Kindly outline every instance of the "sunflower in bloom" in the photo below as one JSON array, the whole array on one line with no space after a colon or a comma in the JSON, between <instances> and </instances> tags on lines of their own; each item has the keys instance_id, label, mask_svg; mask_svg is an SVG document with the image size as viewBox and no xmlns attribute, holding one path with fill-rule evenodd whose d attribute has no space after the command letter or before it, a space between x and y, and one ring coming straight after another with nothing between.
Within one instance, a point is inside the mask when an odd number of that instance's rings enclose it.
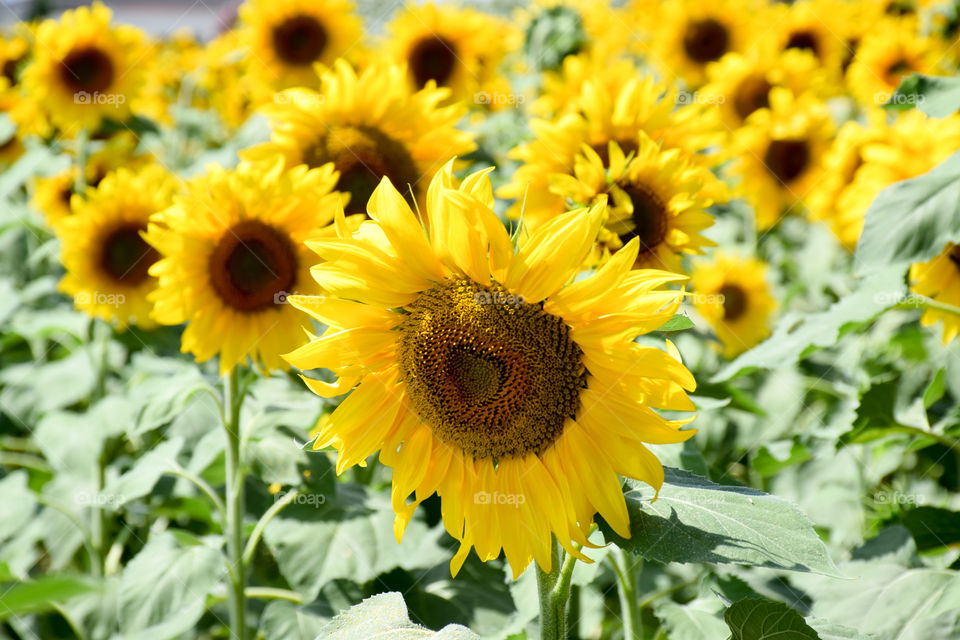
<instances>
[{"instance_id":1,"label":"sunflower in bloom","mask_svg":"<svg viewBox=\"0 0 960 640\"><path fill-rule=\"evenodd\" d=\"M773 3L758 14L758 23L764 32L759 47L764 55L775 55L781 51L798 50L811 52L832 79L839 78L844 62L847 58L850 46L849 37L844 37L849 31L849 10L845 8L845 3L839 3L834 0L801 0L789 5Z\"/></svg>"},{"instance_id":2,"label":"sunflower in bloom","mask_svg":"<svg viewBox=\"0 0 960 640\"><path fill-rule=\"evenodd\" d=\"M220 353L220 372L226 373L249 357L267 370L284 367L280 355L301 344L303 333L309 326L301 314L285 303L288 293L317 293L317 287L309 275L313 260L303 241L331 223L340 195L333 190L337 177L332 165L310 170L303 165L286 171L280 158L264 163L242 162L234 171L211 165L208 174L192 179L170 207L152 218L146 239L159 253L160 259L149 271L160 282L150 298L154 305L153 317L163 325L187 324L182 337L182 351L192 353L201 363Z\"/></svg>"},{"instance_id":3,"label":"sunflower in bloom","mask_svg":"<svg viewBox=\"0 0 960 640\"><path fill-rule=\"evenodd\" d=\"M64 12L59 21L46 20L37 28L33 59L24 70L24 85L26 90L46 112L53 124L59 126L66 135L75 135L81 127L93 132L104 119L123 120L129 115L131 106L143 84L147 64L145 38L140 30L126 25L110 26L112 12L101 3Z\"/></svg>"},{"instance_id":4,"label":"sunflower in bloom","mask_svg":"<svg viewBox=\"0 0 960 640\"><path fill-rule=\"evenodd\" d=\"M777 306L776 300L767 281L767 264L755 258L746 259L717 252L711 259L697 262L692 274L691 283L696 310L713 328L723 347L724 357L732 358L758 344L770 334L770 319Z\"/></svg>"},{"instance_id":5,"label":"sunflower in bloom","mask_svg":"<svg viewBox=\"0 0 960 640\"><path fill-rule=\"evenodd\" d=\"M716 180L710 173L692 165L679 149L663 150L642 131L636 153L628 158L616 142L608 142L609 168L597 152L585 144L575 161L574 176L559 173L551 177L551 190L579 207L596 203L603 196L608 201L607 214L598 237L596 258L604 260L635 238L639 239L639 251L635 267L663 269L683 273L682 256L702 253L702 248L714 244L699 233L713 224L713 216L705 211L714 201L704 194L704 179Z\"/></svg>"},{"instance_id":6,"label":"sunflower in bloom","mask_svg":"<svg viewBox=\"0 0 960 640\"><path fill-rule=\"evenodd\" d=\"M597 82L611 95L615 94L624 83L624 79L638 74L639 72L634 62L627 58L602 57L590 52L566 56L558 69L544 71L541 77L541 85L538 96L530 106L530 112L539 117L548 119L566 113L574 113L578 111L577 101L585 84L589 81Z\"/></svg>"},{"instance_id":7,"label":"sunflower in bloom","mask_svg":"<svg viewBox=\"0 0 960 640\"><path fill-rule=\"evenodd\" d=\"M810 93L819 97L827 97L841 92L838 84L829 82L823 69L811 52L791 49L774 55L764 55L758 48L745 55L732 53L707 68L708 83L696 92L700 96L704 96L708 104L715 104L726 126L734 130L744 125L748 117L758 110L770 107L770 91L776 87L785 87L796 95Z\"/></svg>"},{"instance_id":8,"label":"sunflower in bloom","mask_svg":"<svg viewBox=\"0 0 960 640\"><path fill-rule=\"evenodd\" d=\"M926 173L944 161L960 147L960 114L941 119L930 118L918 110L910 110L905 112L892 124L882 130L883 134L863 145L860 151L861 163L857 169L852 181L837 197L831 225L838 230L838 235L845 245L854 248L860 235L867 210L880 191L894 183Z\"/></svg>"},{"instance_id":9,"label":"sunflower in bloom","mask_svg":"<svg viewBox=\"0 0 960 640\"><path fill-rule=\"evenodd\" d=\"M773 227L784 213L801 203L821 177L823 156L829 146L834 127L827 107L823 102L808 94L796 98L788 89L777 87L770 92L770 107L756 111L733 138L739 149L739 158L733 170L742 177L741 194L755 206L757 228L764 230Z\"/></svg>"},{"instance_id":10,"label":"sunflower in bloom","mask_svg":"<svg viewBox=\"0 0 960 640\"><path fill-rule=\"evenodd\" d=\"M725 0L718 2L710 2L702 0L672 0L657 3L639 2L634 10L639 24L651 32L652 52L646 51L652 62L671 78L679 76L691 87L698 87L704 83L708 64L719 61L727 53L746 51L752 43L753 33L751 20L757 2L750 0Z\"/></svg>"},{"instance_id":11,"label":"sunflower in bloom","mask_svg":"<svg viewBox=\"0 0 960 640\"><path fill-rule=\"evenodd\" d=\"M693 411L684 389L694 389L694 380L670 342L664 350L633 343L634 336L659 328L676 311L684 293L659 288L684 277L653 270L631 271L640 245L634 239L592 276L572 282L593 246L604 219L604 203L569 213L526 236L516 249L496 214L487 170L471 175L458 185L450 163L431 181L425 214L428 234L401 194L385 178L368 203L370 219L351 234L338 213L338 238L311 244L325 261L313 270L325 297L293 296L292 303L329 327L322 335L285 357L300 370L330 368L340 377L333 383L304 378L310 389L327 398L351 392L317 434L316 447L336 446L338 474L379 450L381 462L393 468L392 501L396 513L395 534L399 540L417 505L435 492L440 496L445 529L462 543L450 566L455 575L472 547L484 562L503 552L517 577L534 558L545 571L551 567L551 535L576 557L585 558L572 543L584 544L596 512L621 536L631 535L618 473L661 487L663 468L644 443L676 443L693 435L658 415L651 407Z\"/></svg>"},{"instance_id":12,"label":"sunflower in bloom","mask_svg":"<svg viewBox=\"0 0 960 640\"><path fill-rule=\"evenodd\" d=\"M388 177L410 197L410 189L419 194L425 190L431 176L453 155L468 153L475 148L471 134L457 130L454 126L466 110L460 105L438 106L450 94L447 89L431 87L412 93L404 81L406 70L402 65L369 66L358 76L347 62L339 59L334 67L321 73L321 92L295 88L279 94L263 110L272 121L273 133L270 141L245 152L244 157L263 160L280 153L288 166L305 165L316 168L332 162L339 173L338 190L350 196L348 213L362 213L367 201L382 177Z\"/></svg>"},{"instance_id":13,"label":"sunflower in bloom","mask_svg":"<svg viewBox=\"0 0 960 640\"><path fill-rule=\"evenodd\" d=\"M239 16L243 23L239 36L241 41L246 47L250 69L267 85L280 89L298 86L314 86L317 80L312 66L317 63L330 65L338 58L346 55L362 42L362 24L350 0L248 0L239 8Z\"/></svg>"},{"instance_id":14,"label":"sunflower in bloom","mask_svg":"<svg viewBox=\"0 0 960 640\"><path fill-rule=\"evenodd\" d=\"M504 57L510 50L519 46L520 34L511 24L499 18L468 8L441 6L429 2L421 5L407 4L387 27L389 36L383 47L387 58L398 64L406 64L409 81L416 90L426 87L430 81L441 87L450 88L452 99L477 104L484 104L483 91L490 97L497 92L509 93L509 85L499 68Z\"/></svg>"},{"instance_id":15,"label":"sunflower in bloom","mask_svg":"<svg viewBox=\"0 0 960 640\"><path fill-rule=\"evenodd\" d=\"M639 77L634 75L616 87L608 88L602 80L594 78L585 82L575 100L576 111L566 112L552 119L531 119L530 126L537 139L512 149L509 153L510 157L522 163L514 173L509 183L498 188L498 196L516 199L509 212L512 217L522 216L534 225L566 210L564 199L549 189L551 175L565 173L572 175L575 160L585 144L602 156L606 155L609 141L614 141L626 153L635 153L638 148L638 134L642 131L665 149L679 148L707 172L706 166L718 163L720 159L714 154L700 153L722 142L724 135L716 109L704 104L685 104L678 108L677 91L671 87L657 82L651 76ZM713 181L719 192L707 194L716 199L722 196L722 182Z\"/></svg>"},{"instance_id":16,"label":"sunflower in bloom","mask_svg":"<svg viewBox=\"0 0 960 640\"><path fill-rule=\"evenodd\" d=\"M885 19L864 35L857 49L857 54L847 71L847 84L851 93L865 106L881 105L887 102L903 78L913 73L936 75L944 70L942 64L944 53L935 39L916 34L916 25Z\"/></svg>"},{"instance_id":17,"label":"sunflower in bloom","mask_svg":"<svg viewBox=\"0 0 960 640\"><path fill-rule=\"evenodd\" d=\"M929 297L938 302L954 306L960 308L960 246L949 242L941 253L929 261L911 265L909 274L911 291ZM939 322L943 322L943 344L948 343L960 333L960 319L956 315L930 309L923 313L921 321L922 326L930 326Z\"/></svg>"},{"instance_id":18,"label":"sunflower in bloom","mask_svg":"<svg viewBox=\"0 0 960 640\"><path fill-rule=\"evenodd\" d=\"M148 328L156 324L150 319L151 304L147 297L156 287L157 281L148 272L160 255L142 237L151 216L169 205L179 184L178 179L154 163L137 172L121 169L106 176L97 187L90 187L83 198L74 196L74 213L55 228L61 240L61 254L66 273L60 284L60 290L72 296L76 307L95 317L115 322L121 329L132 323Z\"/></svg>"}]
</instances>

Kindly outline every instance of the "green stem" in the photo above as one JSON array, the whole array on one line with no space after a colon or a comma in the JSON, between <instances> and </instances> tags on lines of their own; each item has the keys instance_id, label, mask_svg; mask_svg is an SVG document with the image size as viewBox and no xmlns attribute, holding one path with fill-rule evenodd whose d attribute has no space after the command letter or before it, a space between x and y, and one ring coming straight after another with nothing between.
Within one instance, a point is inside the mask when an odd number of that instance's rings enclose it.
<instances>
[{"instance_id":1,"label":"green stem","mask_svg":"<svg viewBox=\"0 0 960 640\"><path fill-rule=\"evenodd\" d=\"M891 307L893 309L907 309L928 310L937 311L957 316L960 316L960 307L940 302L928 297L923 296L913 293L908 296L907 300Z\"/></svg>"},{"instance_id":2,"label":"green stem","mask_svg":"<svg viewBox=\"0 0 960 640\"><path fill-rule=\"evenodd\" d=\"M102 320L94 319L91 325L92 340L94 347L97 351L95 364L96 382L89 403L92 407L106 396L106 382L108 375L108 355L109 345L112 333L112 327ZM104 561L108 552L106 538L106 519L107 515L105 509L97 507L92 510L91 538L93 546L97 554L97 560L92 569L93 576L104 576ZM101 445L101 450L97 460L97 465L95 478L94 495L99 496L105 485L105 470L108 462L107 457L107 450L110 441L108 437Z\"/></svg>"},{"instance_id":3,"label":"green stem","mask_svg":"<svg viewBox=\"0 0 960 640\"><path fill-rule=\"evenodd\" d=\"M224 376L224 404L228 414L224 426L227 438L226 457L226 514L225 533L227 537L228 562L230 569L231 588L229 594L230 625L233 639L246 640L245 614L246 605L245 590L245 573L243 559L244 540L243 531L244 504L243 477L240 454L240 410L243 398L238 385L239 373L236 368Z\"/></svg>"},{"instance_id":4,"label":"green stem","mask_svg":"<svg viewBox=\"0 0 960 640\"><path fill-rule=\"evenodd\" d=\"M573 570L577 559L573 556L565 554L557 541L553 538L551 553L551 569L549 573L545 572L537 565L537 580L540 608L541 632L541 640L566 640L567 636L566 623L566 608L569 597Z\"/></svg>"},{"instance_id":5,"label":"green stem","mask_svg":"<svg viewBox=\"0 0 960 640\"><path fill-rule=\"evenodd\" d=\"M209 484L200 477L179 465L177 465L166 472L172 475L181 477L191 482L207 496L214 505L222 519L222 523L226 521L226 507L220 498Z\"/></svg>"},{"instance_id":6,"label":"green stem","mask_svg":"<svg viewBox=\"0 0 960 640\"><path fill-rule=\"evenodd\" d=\"M616 547L612 552L611 560L617 577L619 599L621 607L624 640L641 640L643 636L643 631L641 615L641 610L638 606L636 589L635 570L636 566L626 552Z\"/></svg>"},{"instance_id":7,"label":"green stem","mask_svg":"<svg viewBox=\"0 0 960 640\"><path fill-rule=\"evenodd\" d=\"M297 490L291 490L280 499L273 504L261 517L256 524L246 545L243 555L243 563L248 566L252 559L265 527L273 517L294 500L298 495Z\"/></svg>"},{"instance_id":8,"label":"green stem","mask_svg":"<svg viewBox=\"0 0 960 640\"><path fill-rule=\"evenodd\" d=\"M298 604L303 604L303 599L298 592L285 589L264 587L248 587L245 592L248 598L259 599L275 599L286 600Z\"/></svg>"}]
</instances>

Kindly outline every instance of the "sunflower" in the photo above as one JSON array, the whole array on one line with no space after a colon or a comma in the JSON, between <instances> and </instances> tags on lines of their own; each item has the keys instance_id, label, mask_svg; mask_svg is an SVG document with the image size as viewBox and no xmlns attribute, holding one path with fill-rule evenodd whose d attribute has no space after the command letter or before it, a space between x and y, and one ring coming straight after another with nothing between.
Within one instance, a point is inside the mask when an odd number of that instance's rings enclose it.
<instances>
[{"instance_id":1,"label":"sunflower","mask_svg":"<svg viewBox=\"0 0 960 640\"><path fill-rule=\"evenodd\" d=\"M949 242L943 251L930 261L911 265L909 275L911 283L910 290L920 295L933 298L937 302L960 307L960 246ZM943 321L943 344L948 343L960 333L960 316L935 310L926 310L921 317L921 325L930 326L939 321Z\"/></svg>"},{"instance_id":2,"label":"sunflower","mask_svg":"<svg viewBox=\"0 0 960 640\"><path fill-rule=\"evenodd\" d=\"M892 20L884 20L872 28L861 40L856 55L847 72L847 84L850 92L865 106L885 104L898 86L902 78L912 73L933 74L943 71L942 62L944 53L935 39L917 35L914 25Z\"/></svg>"},{"instance_id":3,"label":"sunflower","mask_svg":"<svg viewBox=\"0 0 960 640\"><path fill-rule=\"evenodd\" d=\"M157 251L143 239L150 216L169 206L179 181L159 165L153 164L138 172L121 169L106 176L97 187L88 189L83 198L74 197L74 214L56 227L61 241L61 254L66 273L59 286L60 290L73 297L75 306L93 316L115 322L122 329L132 322L146 328L155 324L150 318L151 305L147 296L157 285L156 279L150 276L149 270L159 257Z\"/></svg>"},{"instance_id":4,"label":"sunflower","mask_svg":"<svg viewBox=\"0 0 960 640\"><path fill-rule=\"evenodd\" d=\"M801 203L821 178L823 158L833 134L833 123L826 105L815 97L805 94L797 98L787 88L777 87L770 91L770 107L758 110L748 118L747 124L736 133L735 141L739 149L739 158L733 170L742 177L741 194L755 206L757 228L764 230L774 227L784 212Z\"/></svg>"},{"instance_id":5,"label":"sunflower","mask_svg":"<svg viewBox=\"0 0 960 640\"><path fill-rule=\"evenodd\" d=\"M220 371L225 374L248 357L268 370L284 366L279 355L299 345L308 323L284 301L290 292L316 293L318 289L309 276L312 258L302 242L330 223L341 195L332 190L338 179L332 165L310 170L304 165L285 171L281 158L268 163L243 162L233 171L213 165L208 174L192 179L171 207L152 218L146 238L162 257L149 271L160 280L150 299L155 304L153 317L162 324L188 323L182 338L182 351L193 353L199 362L220 354Z\"/></svg>"},{"instance_id":6,"label":"sunflower","mask_svg":"<svg viewBox=\"0 0 960 640\"><path fill-rule=\"evenodd\" d=\"M322 71L320 93L304 89L289 90L275 96L274 102L263 109L274 125L271 141L248 150L243 156L252 159L266 159L280 153L289 167L304 164L316 168L332 161L339 173L338 190L350 195L349 213L363 212L367 200L382 177L387 176L402 189L425 190L428 178L454 155L468 153L475 148L470 134L457 130L454 125L466 111L461 105L437 106L450 94L447 89L429 87L413 93L404 81L406 70L402 65L381 65L367 68L358 76L347 62L338 59L333 69Z\"/></svg>"},{"instance_id":7,"label":"sunflower","mask_svg":"<svg viewBox=\"0 0 960 640\"><path fill-rule=\"evenodd\" d=\"M849 11L846 3L833 0L802 0L789 5L777 3L769 6L759 14L757 19L765 31L758 46L765 56L789 50L800 50L812 53L832 79L839 78L844 61L848 58L849 44Z\"/></svg>"},{"instance_id":8,"label":"sunflower","mask_svg":"<svg viewBox=\"0 0 960 640\"><path fill-rule=\"evenodd\" d=\"M198 89L193 98L193 105L201 109L214 108L228 127L236 128L242 125L256 109L272 100L275 90L258 74L251 72L253 61L239 33L232 30L219 36L203 47L196 72Z\"/></svg>"},{"instance_id":9,"label":"sunflower","mask_svg":"<svg viewBox=\"0 0 960 640\"><path fill-rule=\"evenodd\" d=\"M19 131L15 130L11 130L9 135L0 139L0 167L6 167L12 164L21 157L25 149L22 138Z\"/></svg>"},{"instance_id":10,"label":"sunflower","mask_svg":"<svg viewBox=\"0 0 960 640\"><path fill-rule=\"evenodd\" d=\"M552 118L565 113L576 113L578 109L578 101L584 86L588 81L598 82L608 94L615 95L626 79L636 75L640 72L633 61L624 57L610 57L600 56L590 52L566 56L558 69L543 71L539 95L530 107L531 113L542 118Z\"/></svg>"},{"instance_id":11,"label":"sunflower","mask_svg":"<svg viewBox=\"0 0 960 640\"><path fill-rule=\"evenodd\" d=\"M603 261L634 238L638 238L640 246L635 267L663 269L683 273L682 254L702 254L702 247L714 244L698 233L713 224L713 217L705 211L713 202L704 192L704 178L714 179L710 173L693 166L679 149L663 150L641 130L637 151L628 158L616 142L608 142L608 168L597 152L585 144L575 161L575 176L557 174L551 177L551 190L576 205L583 206L593 204L602 196L608 200L607 216L598 237L598 257Z\"/></svg>"},{"instance_id":12,"label":"sunflower","mask_svg":"<svg viewBox=\"0 0 960 640\"><path fill-rule=\"evenodd\" d=\"M777 305L767 281L767 264L755 258L746 259L717 252L710 260L697 262L692 273L691 283L696 311L711 325L722 344L725 357L732 358L756 345L770 334L769 320Z\"/></svg>"},{"instance_id":13,"label":"sunflower","mask_svg":"<svg viewBox=\"0 0 960 640\"><path fill-rule=\"evenodd\" d=\"M673 443L688 439L692 432L677 430L684 422L663 420L651 407L693 411L685 392L696 385L670 342L665 351L633 342L634 336L659 328L678 308L683 292L659 289L664 284L684 277L652 270L630 271L640 246L635 239L590 277L571 283L593 245L604 216L604 203L567 214L529 235L516 250L496 214L487 170L474 174L457 184L450 163L431 181L426 210L429 233L386 178L370 200L370 220L352 234L343 229L336 239L311 244L326 261L313 271L327 297L294 296L293 304L330 327L318 338L285 357L302 370L330 368L340 377L333 384L305 378L308 387L327 398L354 390L333 413L314 444L338 448L338 474L380 449L380 461L394 469L392 495L398 540L421 500L438 493L445 529L462 543L450 566L455 575L473 546L484 562L503 552L517 577L534 558L543 570L551 569L551 535L571 553L584 559L574 543L583 544L597 512L623 537L631 534L618 473L661 487L663 468L644 443Z\"/></svg>"},{"instance_id":14,"label":"sunflower","mask_svg":"<svg viewBox=\"0 0 960 640\"><path fill-rule=\"evenodd\" d=\"M894 183L926 173L945 160L960 147L960 114L941 119L929 118L919 110L905 111L892 125L881 130L882 134L864 144L859 152L863 163L858 167L851 183L837 195L834 214L831 224L838 232L840 239L852 249L862 230L864 217L869 206L881 191Z\"/></svg>"},{"instance_id":15,"label":"sunflower","mask_svg":"<svg viewBox=\"0 0 960 640\"><path fill-rule=\"evenodd\" d=\"M753 39L751 20L756 4L753 0L725 0L721 3L702 0L672 0L651 6L648 2L638 4L636 21L650 32L652 51L645 52L660 69L671 78L681 77L689 87L699 87L706 79L706 69L709 64L718 61L729 52L745 52Z\"/></svg>"},{"instance_id":16,"label":"sunflower","mask_svg":"<svg viewBox=\"0 0 960 640\"><path fill-rule=\"evenodd\" d=\"M534 225L565 210L564 199L550 190L549 177L562 172L573 176L575 159L585 144L605 156L610 141L615 141L626 154L637 150L639 132L643 131L665 149L680 148L701 167L720 162L718 154L701 153L717 146L724 138L717 111L708 104L683 104L678 110L675 106L683 103L674 87L656 82L651 76L638 77L634 75L618 86L610 87L598 77L587 80L574 100L576 111L566 112L552 119L531 119L530 126L537 139L512 149L508 155L522 163L514 173L510 182L498 189L498 196L517 199L508 212L518 218L522 210L524 218ZM718 199L723 193L709 193L710 198ZM718 180L710 183L722 187Z\"/></svg>"},{"instance_id":17,"label":"sunflower","mask_svg":"<svg viewBox=\"0 0 960 640\"><path fill-rule=\"evenodd\" d=\"M759 109L770 107L769 94L774 87L785 87L797 95L808 92L819 97L826 97L840 93L840 84L829 82L824 71L813 54L809 51L790 49L774 55L765 55L757 48L746 54L731 53L707 68L708 83L696 92L710 104L716 104L724 123L731 129L736 129L744 125L748 117Z\"/></svg>"},{"instance_id":18,"label":"sunflower","mask_svg":"<svg viewBox=\"0 0 960 640\"><path fill-rule=\"evenodd\" d=\"M329 65L361 43L362 37L362 25L351 0L248 0L239 8L239 15L244 25L240 32L240 39L248 49L250 69L265 83L277 89L299 86L314 86L317 80L312 66L317 63Z\"/></svg>"},{"instance_id":19,"label":"sunflower","mask_svg":"<svg viewBox=\"0 0 960 640\"><path fill-rule=\"evenodd\" d=\"M500 72L499 67L506 53L520 44L520 34L511 24L497 17L468 8L441 6L429 2L421 5L407 4L388 26L389 37L383 46L386 57L398 64L406 64L410 82L415 89L425 88L431 80L438 86L450 88L452 99L465 101L473 104L484 104L484 92L492 99L496 92L509 91L509 85Z\"/></svg>"},{"instance_id":20,"label":"sunflower","mask_svg":"<svg viewBox=\"0 0 960 640\"><path fill-rule=\"evenodd\" d=\"M131 102L135 99L144 79L146 62L145 38L139 30L126 25L110 26L112 12L99 2L91 6L64 12L59 21L46 20L37 28L33 59L24 70L24 88L49 115L52 122L63 130L66 135L75 135L81 127L93 132L104 119L122 120L129 115Z\"/></svg>"}]
</instances>

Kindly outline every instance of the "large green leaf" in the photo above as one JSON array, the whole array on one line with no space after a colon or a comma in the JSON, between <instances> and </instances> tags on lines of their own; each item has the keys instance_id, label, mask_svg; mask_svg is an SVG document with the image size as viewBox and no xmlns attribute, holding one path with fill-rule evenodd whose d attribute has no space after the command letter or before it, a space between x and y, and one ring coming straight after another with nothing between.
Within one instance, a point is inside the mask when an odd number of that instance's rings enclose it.
<instances>
[{"instance_id":1,"label":"large green leaf","mask_svg":"<svg viewBox=\"0 0 960 640\"><path fill-rule=\"evenodd\" d=\"M711 607L708 600L697 600L681 605L667 598L659 598L653 605L656 616L661 620L670 640L726 640L729 636L727 627L718 615L717 610L721 608L719 599L714 596L715 607Z\"/></svg>"},{"instance_id":2,"label":"large green leaf","mask_svg":"<svg viewBox=\"0 0 960 640\"><path fill-rule=\"evenodd\" d=\"M745 564L836 575L836 568L808 519L794 504L782 499L750 488L719 485L688 472L667 467L665 471L665 480L658 499L652 503L653 489L642 483L627 479L628 490L625 495L631 526L631 539L623 539L611 531L606 523L600 523L606 539L647 559L662 562L700 562Z\"/></svg>"},{"instance_id":3,"label":"large green leaf","mask_svg":"<svg viewBox=\"0 0 960 640\"><path fill-rule=\"evenodd\" d=\"M915 108L933 117L942 118L960 111L960 77L952 76L929 76L918 74L913 74L902 79L899 86L884 107L893 110L906 110Z\"/></svg>"},{"instance_id":4,"label":"large green leaf","mask_svg":"<svg viewBox=\"0 0 960 640\"><path fill-rule=\"evenodd\" d=\"M928 260L941 252L947 243L960 241L960 151L929 172L914 178L895 183L880 193L867 211L863 231L859 239L854 260L856 273L862 275L892 266L903 269L909 264Z\"/></svg>"},{"instance_id":5,"label":"large green leaf","mask_svg":"<svg viewBox=\"0 0 960 640\"><path fill-rule=\"evenodd\" d=\"M758 368L772 369L792 364L812 350L833 346L846 333L870 321L878 314L901 300L905 293L905 285L902 269L892 268L882 270L863 279L856 290L838 301L824 311L806 314L796 313L787 314L777 324L772 336L757 346L741 355L717 373L711 381L726 380L747 369Z\"/></svg>"},{"instance_id":6,"label":"large green leaf","mask_svg":"<svg viewBox=\"0 0 960 640\"><path fill-rule=\"evenodd\" d=\"M15 616L42 611L50 610L70 599L97 590L97 583L87 576L49 575L30 582L0 583L0 620Z\"/></svg>"},{"instance_id":7,"label":"large green leaf","mask_svg":"<svg viewBox=\"0 0 960 640\"><path fill-rule=\"evenodd\" d=\"M817 632L812 629L798 612L784 604L759 597L744 599L732 604L724 613L724 618L731 632L731 640L820 640Z\"/></svg>"},{"instance_id":8,"label":"large green leaf","mask_svg":"<svg viewBox=\"0 0 960 640\"><path fill-rule=\"evenodd\" d=\"M100 503L106 507L118 506L142 497L151 492L164 473L176 468L176 457L184 446L183 438L175 437L160 444L137 460L132 467L123 474L107 484L100 495Z\"/></svg>"},{"instance_id":9,"label":"large green leaf","mask_svg":"<svg viewBox=\"0 0 960 640\"><path fill-rule=\"evenodd\" d=\"M405 603L400 593L391 592L376 595L349 609L332 620L316 635L315 640L356 640L362 638L377 638L385 640L480 640L478 636L467 628L459 625L449 625L438 631L431 631L415 624L409 620Z\"/></svg>"}]
</instances>

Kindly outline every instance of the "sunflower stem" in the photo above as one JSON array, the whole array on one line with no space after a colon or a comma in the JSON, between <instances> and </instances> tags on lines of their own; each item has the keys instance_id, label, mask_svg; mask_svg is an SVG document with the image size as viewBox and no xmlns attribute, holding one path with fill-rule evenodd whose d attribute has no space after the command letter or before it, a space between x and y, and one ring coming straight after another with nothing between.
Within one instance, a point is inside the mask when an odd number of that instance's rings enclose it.
<instances>
[{"instance_id":1,"label":"sunflower stem","mask_svg":"<svg viewBox=\"0 0 960 640\"><path fill-rule=\"evenodd\" d=\"M624 640L641 640L643 636L641 613L637 598L635 573L636 565L631 559L628 554L621 549L615 548L612 552L612 563L617 577L619 602L620 600Z\"/></svg>"},{"instance_id":2,"label":"sunflower stem","mask_svg":"<svg viewBox=\"0 0 960 640\"><path fill-rule=\"evenodd\" d=\"M235 368L224 376L224 405L227 410L224 426L227 438L226 457L226 514L225 533L227 537L228 562L230 569L231 588L229 594L229 603L231 638L246 640L245 612L246 606L245 581L245 569L243 559L244 542L243 529L244 506L243 475L241 467L240 446L240 411L243 399L239 384L239 370Z\"/></svg>"},{"instance_id":3,"label":"sunflower stem","mask_svg":"<svg viewBox=\"0 0 960 640\"><path fill-rule=\"evenodd\" d=\"M915 294L911 294L906 301L900 303L890 308L895 309L911 309L936 311L953 315L960 316L960 307L940 302L928 297Z\"/></svg>"},{"instance_id":4,"label":"sunflower stem","mask_svg":"<svg viewBox=\"0 0 960 640\"><path fill-rule=\"evenodd\" d=\"M567 636L566 623L566 608L569 597L573 570L575 566L576 558L565 554L557 541L553 538L551 554L551 572L545 572L537 565L537 579L540 609L541 631L541 640L566 640Z\"/></svg>"}]
</instances>

